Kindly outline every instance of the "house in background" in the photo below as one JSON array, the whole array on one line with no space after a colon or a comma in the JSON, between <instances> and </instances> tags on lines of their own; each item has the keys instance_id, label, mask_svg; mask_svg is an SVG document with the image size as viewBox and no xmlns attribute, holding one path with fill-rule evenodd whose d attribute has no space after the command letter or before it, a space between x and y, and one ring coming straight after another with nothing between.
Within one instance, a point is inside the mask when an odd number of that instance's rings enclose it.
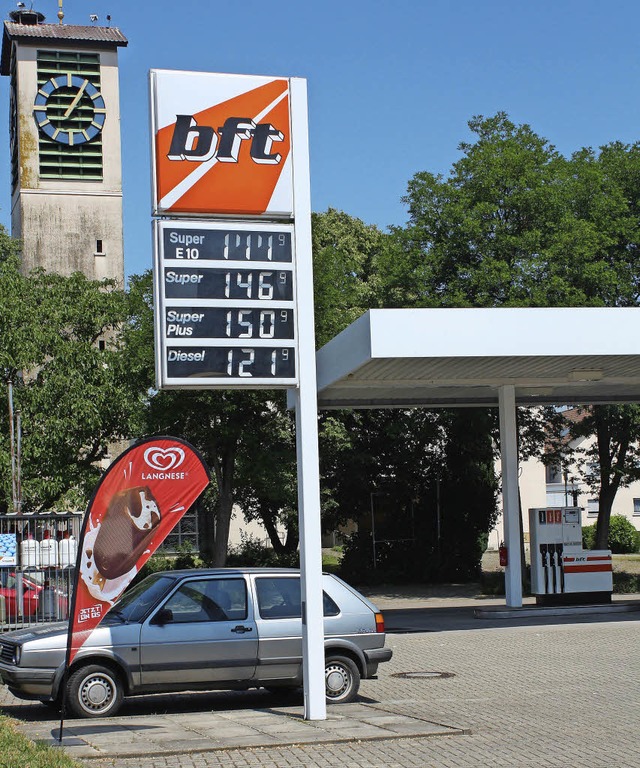
<instances>
[{"instance_id":1,"label":"house in background","mask_svg":"<svg viewBox=\"0 0 640 768\"><path fill-rule=\"evenodd\" d=\"M587 467L584 463L571 463L565 468L558 465L545 465L540 459L532 458L520 463L519 474L519 489L521 502L525 547L528 542L528 509L538 507L552 507L577 506L582 509L582 527L596 524L599 510L598 492L590 487L585 478ZM613 502L612 515L622 515L629 519L636 529L640 531L640 481L636 481L627 487L620 487ZM503 539L502 511L500 517L489 537L489 549L497 549ZM577 439L571 443L572 448L584 450L590 448L595 442L595 437ZM564 413L569 420L580 418L578 409L570 409ZM500 473L500 463L497 461L496 471Z\"/></svg>"}]
</instances>

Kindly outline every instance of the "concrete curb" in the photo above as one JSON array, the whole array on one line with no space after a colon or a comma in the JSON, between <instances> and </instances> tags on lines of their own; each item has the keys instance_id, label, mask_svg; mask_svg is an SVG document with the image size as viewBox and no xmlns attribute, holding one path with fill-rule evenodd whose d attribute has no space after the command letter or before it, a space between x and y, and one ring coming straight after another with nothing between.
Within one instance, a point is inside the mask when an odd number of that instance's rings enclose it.
<instances>
[{"instance_id":1,"label":"concrete curb","mask_svg":"<svg viewBox=\"0 0 640 768\"><path fill-rule=\"evenodd\" d=\"M523 618L553 616L584 615L618 613L640 611L640 602L631 602L625 603L620 602L609 604L598 605L532 606L524 606L519 608L491 606L474 609L474 617L483 619L500 619Z\"/></svg>"}]
</instances>

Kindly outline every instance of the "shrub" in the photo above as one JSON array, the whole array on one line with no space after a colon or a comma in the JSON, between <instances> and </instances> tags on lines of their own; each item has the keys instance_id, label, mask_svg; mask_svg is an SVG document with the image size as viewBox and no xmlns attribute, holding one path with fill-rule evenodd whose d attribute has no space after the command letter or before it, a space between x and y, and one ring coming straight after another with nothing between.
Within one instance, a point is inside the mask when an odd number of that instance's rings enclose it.
<instances>
[{"instance_id":1,"label":"shrub","mask_svg":"<svg viewBox=\"0 0 640 768\"><path fill-rule=\"evenodd\" d=\"M227 558L227 566L259 567L286 567L299 568L299 554L297 550L293 552L279 554L272 548L265 545L255 537L241 533L241 543L229 550Z\"/></svg>"},{"instance_id":2,"label":"shrub","mask_svg":"<svg viewBox=\"0 0 640 768\"><path fill-rule=\"evenodd\" d=\"M452 548L446 551L426 542L399 540L376 541L374 566L372 535L366 532L358 532L348 537L344 546L344 552L338 574L351 584L370 585L389 583L462 583L478 581L481 573L480 562L482 554L482 541L468 542L458 550Z\"/></svg>"},{"instance_id":3,"label":"shrub","mask_svg":"<svg viewBox=\"0 0 640 768\"><path fill-rule=\"evenodd\" d=\"M610 519L610 527L608 545L613 554L620 554L631 553L640 551L640 531L637 531L631 522L624 515L612 515ZM596 525L582 527L582 545L584 549L595 549Z\"/></svg>"},{"instance_id":4,"label":"shrub","mask_svg":"<svg viewBox=\"0 0 640 768\"><path fill-rule=\"evenodd\" d=\"M633 573L619 572L613 571L613 592L617 594L637 594L640 590L640 574Z\"/></svg>"},{"instance_id":5,"label":"shrub","mask_svg":"<svg viewBox=\"0 0 640 768\"><path fill-rule=\"evenodd\" d=\"M170 555L162 549L159 550L151 556L136 576L133 583L137 583L147 576L162 571L187 569L204 567L204 563L197 554L193 552L191 545L187 543L178 547L175 555Z\"/></svg>"},{"instance_id":6,"label":"shrub","mask_svg":"<svg viewBox=\"0 0 640 768\"><path fill-rule=\"evenodd\" d=\"M585 526L582 529L582 548L586 550L593 549L595 545L596 527L595 525Z\"/></svg>"},{"instance_id":7,"label":"shrub","mask_svg":"<svg viewBox=\"0 0 640 768\"><path fill-rule=\"evenodd\" d=\"M609 547L613 553L620 554L637 552L637 531L631 522L624 515L612 515L610 520L609 543Z\"/></svg>"}]
</instances>

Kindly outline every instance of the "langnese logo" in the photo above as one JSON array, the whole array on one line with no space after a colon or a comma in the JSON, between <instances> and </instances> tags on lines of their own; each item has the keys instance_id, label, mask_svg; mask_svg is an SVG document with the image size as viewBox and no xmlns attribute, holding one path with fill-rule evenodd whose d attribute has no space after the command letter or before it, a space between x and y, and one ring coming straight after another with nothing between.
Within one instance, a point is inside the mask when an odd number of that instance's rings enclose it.
<instances>
[{"instance_id":1,"label":"langnese logo","mask_svg":"<svg viewBox=\"0 0 640 768\"><path fill-rule=\"evenodd\" d=\"M142 480L180 480L185 479L186 475L184 471L180 472L176 471L183 463L185 459L185 453L183 449L178 447L172 447L164 449L158 446L151 446L145 450L143 458L145 462L153 471L149 472L142 472Z\"/></svg>"}]
</instances>

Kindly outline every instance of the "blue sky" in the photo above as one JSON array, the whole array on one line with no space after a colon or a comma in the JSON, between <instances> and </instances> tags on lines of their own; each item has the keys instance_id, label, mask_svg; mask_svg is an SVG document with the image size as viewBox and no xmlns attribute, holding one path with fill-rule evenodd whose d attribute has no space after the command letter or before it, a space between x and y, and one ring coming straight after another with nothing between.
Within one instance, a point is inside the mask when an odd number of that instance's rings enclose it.
<instances>
[{"instance_id":1,"label":"blue sky","mask_svg":"<svg viewBox=\"0 0 640 768\"><path fill-rule=\"evenodd\" d=\"M138 273L151 266L148 70L159 68L307 77L309 93L312 208L318 212L334 206L381 228L406 222L406 209L400 200L412 175L421 170L445 173L458 156L458 142L469 138L467 122L471 116L505 110L517 122L527 122L566 155L583 146L596 147L613 140L633 142L640 138L640 69L637 38L640 27L640 3L624 0L608 3L591 0L540 0L536 2L496 0L322 0L299 0L186 3L182 1L64 0L66 24L89 24L89 13L96 13L105 25L107 13L129 39L129 47L120 51L125 229L125 266L127 274ZM9 226L8 129L0 134L0 223ZM35 0L34 7L55 23L58 0ZM1 78L0 125L7 126L8 78ZM5 17L16 5L10 1L5 7Z\"/></svg>"}]
</instances>

